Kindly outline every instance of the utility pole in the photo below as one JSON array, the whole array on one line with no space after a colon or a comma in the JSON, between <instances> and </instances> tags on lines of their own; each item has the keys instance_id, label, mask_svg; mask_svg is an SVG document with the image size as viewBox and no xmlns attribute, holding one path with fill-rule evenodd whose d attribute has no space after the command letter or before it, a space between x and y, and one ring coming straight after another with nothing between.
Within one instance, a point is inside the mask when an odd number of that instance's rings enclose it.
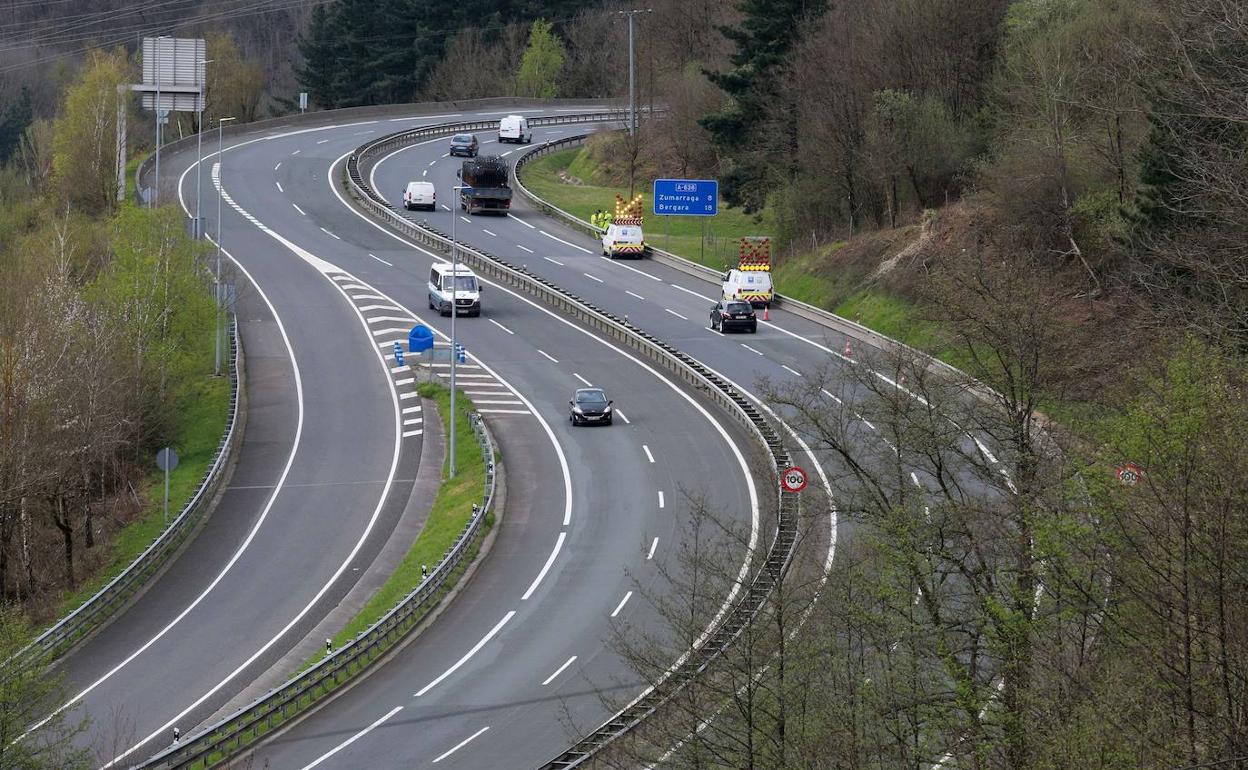
<instances>
[{"instance_id":1,"label":"utility pole","mask_svg":"<svg viewBox=\"0 0 1248 770\"><path fill-rule=\"evenodd\" d=\"M222 128L225 122L233 121L236 117L220 117L218 121L217 185L218 195L216 253L214 282L215 290L214 347L214 374L220 377L222 365L222 336L220 328L221 310L223 302L221 287L221 262L222 250L221 231L223 187L223 139Z\"/></svg>"},{"instance_id":2,"label":"utility pole","mask_svg":"<svg viewBox=\"0 0 1248 770\"><path fill-rule=\"evenodd\" d=\"M637 9L616 12L628 17L629 63L629 127L630 137L635 138L637 127L635 81L635 43L634 20L636 14L653 12L651 8Z\"/></svg>"}]
</instances>

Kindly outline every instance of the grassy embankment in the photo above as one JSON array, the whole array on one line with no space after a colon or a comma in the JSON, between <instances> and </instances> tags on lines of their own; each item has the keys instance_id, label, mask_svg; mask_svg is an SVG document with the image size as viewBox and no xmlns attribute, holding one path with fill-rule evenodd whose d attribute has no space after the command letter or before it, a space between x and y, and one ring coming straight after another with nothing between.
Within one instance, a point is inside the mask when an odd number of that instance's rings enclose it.
<instances>
[{"instance_id":1,"label":"grassy embankment","mask_svg":"<svg viewBox=\"0 0 1248 770\"><path fill-rule=\"evenodd\" d=\"M918 348L932 350L936 345L936 329L921 317L917 308L901 298L875 290L844 286L814 268L817 262L845 244L841 242L830 245L820 253L799 254L777 266L773 275L778 292L821 307ZM759 218L737 209L721 205L719 214L706 222L708 238L704 249L702 241L702 217L647 217L645 234L648 244L716 269L725 269L736 264L739 237L750 235L767 235L766 228ZM616 194L627 196L627 188L589 183L603 177L589 153L581 148L553 153L525 166L522 181L530 190L550 203L585 220L598 208L612 209ZM558 175L562 171L587 183L580 185L565 183ZM649 206L650 189L647 183L638 187Z\"/></svg>"},{"instance_id":2,"label":"grassy embankment","mask_svg":"<svg viewBox=\"0 0 1248 770\"><path fill-rule=\"evenodd\" d=\"M180 437L172 445L179 457L179 465L170 473L170 490L169 515L172 520L196 491L212 462L214 453L226 428L231 384L227 377L214 377L208 374L193 382L177 398L182 421L179 427ZM139 491L143 504L143 513L116 533L111 542L106 566L74 591L66 594L57 604L57 618L61 617L83 603L132 562L164 530L163 499L163 473L153 467Z\"/></svg>"}]
</instances>

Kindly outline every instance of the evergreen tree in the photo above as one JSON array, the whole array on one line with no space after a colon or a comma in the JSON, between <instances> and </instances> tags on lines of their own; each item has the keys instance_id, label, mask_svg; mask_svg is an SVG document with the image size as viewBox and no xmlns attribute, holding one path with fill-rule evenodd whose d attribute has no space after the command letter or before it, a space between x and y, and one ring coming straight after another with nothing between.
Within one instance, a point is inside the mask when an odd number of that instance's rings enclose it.
<instances>
[{"instance_id":1,"label":"evergreen tree","mask_svg":"<svg viewBox=\"0 0 1248 770\"><path fill-rule=\"evenodd\" d=\"M759 205L765 196L763 186L768 165L764 156L778 152L793 155L795 133L789 123L796 112L779 103L787 56L800 35L800 26L822 12L825 6L823 0L740 0L738 7L743 17L739 27L721 27L720 32L737 47L731 58L732 69L726 72L707 72L709 79L730 97L731 101L723 111L704 117L700 122L708 131L723 155L733 162L721 177L723 195L730 204L745 204L749 209ZM786 120L780 130L763 131L773 116L780 116Z\"/></svg>"},{"instance_id":2,"label":"evergreen tree","mask_svg":"<svg viewBox=\"0 0 1248 770\"><path fill-rule=\"evenodd\" d=\"M3 118L0 122L0 164L8 161L19 146L22 136L33 120L33 114L30 89L23 85L18 99L8 107Z\"/></svg>"},{"instance_id":3,"label":"evergreen tree","mask_svg":"<svg viewBox=\"0 0 1248 770\"><path fill-rule=\"evenodd\" d=\"M326 5L316 5L307 29L298 39L298 47L304 63L297 70L298 81L309 94L309 100L312 104L325 108L335 107L335 95L332 90L333 76L338 52L333 27L336 15Z\"/></svg>"}]
</instances>

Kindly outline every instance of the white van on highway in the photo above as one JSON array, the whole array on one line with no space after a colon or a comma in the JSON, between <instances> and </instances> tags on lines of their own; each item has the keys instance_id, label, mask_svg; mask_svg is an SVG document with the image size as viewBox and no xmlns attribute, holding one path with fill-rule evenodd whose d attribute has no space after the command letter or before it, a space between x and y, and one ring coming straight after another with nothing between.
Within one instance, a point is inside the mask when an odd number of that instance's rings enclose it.
<instances>
[{"instance_id":1,"label":"white van on highway","mask_svg":"<svg viewBox=\"0 0 1248 770\"><path fill-rule=\"evenodd\" d=\"M498 134L499 143L509 142L516 143L531 143L533 135L526 118L519 115L509 115L501 119Z\"/></svg>"},{"instance_id":2,"label":"white van on highway","mask_svg":"<svg viewBox=\"0 0 1248 770\"><path fill-rule=\"evenodd\" d=\"M643 258L645 248L642 229L640 225L634 224L621 224L611 223L601 238L602 254L611 258L622 257Z\"/></svg>"},{"instance_id":3,"label":"white van on highway","mask_svg":"<svg viewBox=\"0 0 1248 770\"><path fill-rule=\"evenodd\" d=\"M428 304L430 309L438 311L443 316L451 315L453 302L456 315L464 315L479 316L481 311L481 283L471 269L462 264L451 265L448 261L432 264L428 285Z\"/></svg>"},{"instance_id":4,"label":"white van on highway","mask_svg":"<svg viewBox=\"0 0 1248 770\"><path fill-rule=\"evenodd\" d=\"M407 184L403 194L403 204L405 209L410 210L420 208L431 210L436 210L436 192L433 183L425 181L412 181Z\"/></svg>"}]
</instances>

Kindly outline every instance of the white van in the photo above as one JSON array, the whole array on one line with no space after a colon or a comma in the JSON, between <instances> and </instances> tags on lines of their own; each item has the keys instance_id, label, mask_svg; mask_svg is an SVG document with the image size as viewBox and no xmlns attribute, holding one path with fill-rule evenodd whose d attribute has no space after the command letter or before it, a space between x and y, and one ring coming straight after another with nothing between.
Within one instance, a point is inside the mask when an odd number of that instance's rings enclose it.
<instances>
[{"instance_id":1,"label":"white van","mask_svg":"<svg viewBox=\"0 0 1248 770\"><path fill-rule=\"evenodd\" d=\"M774 293L770 272L765 270L759 270L749 271L737 269L732 269L723 274L722 299L726 301L733 300L746 301L756 308L761 308L773 303Z\"/></svg>"},{"instance_id":2,"label":"white van","mask_svg":"<svg viewBox=\"0 0 1248 770\"><path fill-rule=\"evenodd\" d=\"M431 269L428 285L428 304L430 309L436 310L443 316L451 315L453 300L456 315L464 315L479 316L481 311L480 293L482 288L480 282L471 269L462 264L434 263Z\"/></svg>"},{"instance_id":3,"label":"white van","mask_svg":"<svg viewBox=\"0 0 1248 770\"><path fill-rule=\"evenodd\" d=\"M642 227L635 224L617 224L611 223L602 237L602 251L603 255L613 258L620 256L640 258L644 257L644 241Z\"/></svg>"},{"instance_id":4,"label":"white van","mask_svg":"<svg viewBox=\"0 0 1248 770\"><path fill-rule=\"evenodd\" d=\"M526 144L532 142L532 131L525 117L518 115L510 115L501 119L498 134L499 143L509 142Z\"/></svg>"},{"instance_id":5,"label":"white van","mask_svg":"<svg viewBox=\"0 0 1248 770\"><path fill-rule=\"evenodd\" d=\"M405 209L410 210L420 208L431 210L436 210L436 192L433 183L425 181L410 181L403 192L403 204Z\"/></svg>"}]
</instances>

